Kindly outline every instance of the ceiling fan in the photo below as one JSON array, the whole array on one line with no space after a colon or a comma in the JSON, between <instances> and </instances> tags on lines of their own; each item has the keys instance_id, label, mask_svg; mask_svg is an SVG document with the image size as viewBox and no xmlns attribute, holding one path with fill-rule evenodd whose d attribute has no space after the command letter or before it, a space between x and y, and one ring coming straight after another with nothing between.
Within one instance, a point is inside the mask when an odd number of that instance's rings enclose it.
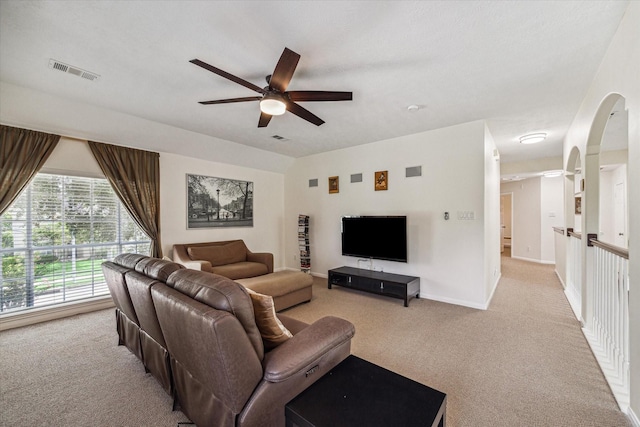
<instances>
[{"instance_id":1,"label":"ceiling fan","mask_svg":"<svg viewBox=\"0 0 640 427\"><path fill-rule=\"evenodd\" d=\"M318 91L286 91L301 56L286 47L283 52L272 74L266 76L267 86L262 88L247 81L197 59L190 60L190 62L223 77L259 93L262 96L257 96L205 101L198 102L204 105L254 101L260 101L260 108L261 112L258 127L266 127L274 115L281 115L288 111L318 126L322 125L324 121L309 111L295 102L321 101L352 101L352 92Z\"/></svg>"}]
</instances>

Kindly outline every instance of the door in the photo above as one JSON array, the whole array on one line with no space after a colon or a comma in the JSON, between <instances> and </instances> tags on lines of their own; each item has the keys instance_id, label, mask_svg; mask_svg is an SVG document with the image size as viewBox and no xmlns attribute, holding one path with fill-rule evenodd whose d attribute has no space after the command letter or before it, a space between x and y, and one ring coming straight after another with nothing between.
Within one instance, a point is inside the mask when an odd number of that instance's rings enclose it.
<instances>
[{"instance_id":1,"label":"door","mask_svg":"<svg viewBox=\"0 0 640 427\"><path fill-rule=\"evenodd\" d=\"M620 182L615 185L614 196L614 221L615 245L623 248L627 248L626 214L626 195L624 182Z\"/></svg>"}]
</instances>

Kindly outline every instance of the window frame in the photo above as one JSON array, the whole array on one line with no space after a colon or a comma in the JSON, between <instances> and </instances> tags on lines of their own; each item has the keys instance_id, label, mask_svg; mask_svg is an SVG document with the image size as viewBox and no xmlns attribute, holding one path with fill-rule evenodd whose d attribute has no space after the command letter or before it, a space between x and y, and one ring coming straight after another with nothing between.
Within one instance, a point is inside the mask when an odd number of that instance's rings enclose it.
<instances>
[{"instance_id":1,"label":"window frame","mask_svg":"<svg viewBox=\"0 0 640 427\"><path fill-rule=\"evenodd\" d=\"M125 251L125 247L136 247L136 252L149 254L151 240L129 215L113 189L105 177L42 171L38 173L16 200L0 218L0 230L5 223L3 216L12 209L16 203L24 201L25 208L24 221L24 245L7 247L0 246L0 317L9 314L31 311L62 304L78 303L97 298L109 296L108 288L99 266L94 266ZM110 195L115 202L116 213L115 228L115 241L66 244L62 241L57 244L37 246L34 237L34 223L38 221L34 217L34 182L43 175L54 176L72 180L85 180L89 182L89 204L93 206L97 197L94 193L97 184L106 184ZM69 251L75 254L78 249L83 250L90 250L91 267L89 289L80 296L67 296L67 289L74 287L69 285L63 271L62 278L62 298L53 297L53 302L36 302L35 278L42 279L50 275L37 275L35 259L37 253L53 254ZM6 254L24 253L24 279L3 278L3 260ZM16 281L24 280L24 297L18 307L5 307L6 300L3 294L7 280ZM134 240L124 240L124 228L132 223L136 228ZM89 215L89 221L75 221L89 224L88 230L92 241L94 236L94 224L95 216L93 210ZM66 218L62 208L61 218L49 222L53 224L61 224L64 231L66 224L74 222L74 218ZM116 252L108 252L105 258L94 259L94 249L114 248ZM56 195L62 204L69 201L65 182ZM139 239L140 235L147 237L145 241ZM143 251L139 246L146 246ZM95 223L105 223L103 220ZM73 275L79 274L74 270Z\"/></svg>"}]
</instances>

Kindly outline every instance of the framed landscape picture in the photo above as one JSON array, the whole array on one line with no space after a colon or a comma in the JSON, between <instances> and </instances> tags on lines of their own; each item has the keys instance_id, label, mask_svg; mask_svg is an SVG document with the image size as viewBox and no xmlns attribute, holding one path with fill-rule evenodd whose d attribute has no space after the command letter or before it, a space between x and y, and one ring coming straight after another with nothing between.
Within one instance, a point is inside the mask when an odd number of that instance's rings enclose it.
<instances>
[{"instance_id":1,"label":"framed landscape picture","mask_svg":"<svg viewBox=\"0 0 640 427\"><path fill-rule=\"evenodd\" d=\"M253 227L253 182L214 177L187 174L187 229L218 227Z\"/></svg>"}]
</instances>

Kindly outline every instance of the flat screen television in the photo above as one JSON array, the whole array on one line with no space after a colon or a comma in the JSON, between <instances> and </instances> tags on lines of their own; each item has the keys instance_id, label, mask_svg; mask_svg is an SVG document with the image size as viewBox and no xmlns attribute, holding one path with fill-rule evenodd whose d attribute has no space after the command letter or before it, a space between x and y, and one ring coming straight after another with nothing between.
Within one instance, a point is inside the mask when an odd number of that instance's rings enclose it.
<instances>
[{"instance_id":1,"label":"flat screen television","mask_svg":"<svg viewBox=\"0 0 640 427\"><path fill-rule=\"evenodd\" d=\"M402 262L407 262L407 225L406 216L343 216L341 230L342 238L342 255Z\"/></svg>"}]
</instances>

